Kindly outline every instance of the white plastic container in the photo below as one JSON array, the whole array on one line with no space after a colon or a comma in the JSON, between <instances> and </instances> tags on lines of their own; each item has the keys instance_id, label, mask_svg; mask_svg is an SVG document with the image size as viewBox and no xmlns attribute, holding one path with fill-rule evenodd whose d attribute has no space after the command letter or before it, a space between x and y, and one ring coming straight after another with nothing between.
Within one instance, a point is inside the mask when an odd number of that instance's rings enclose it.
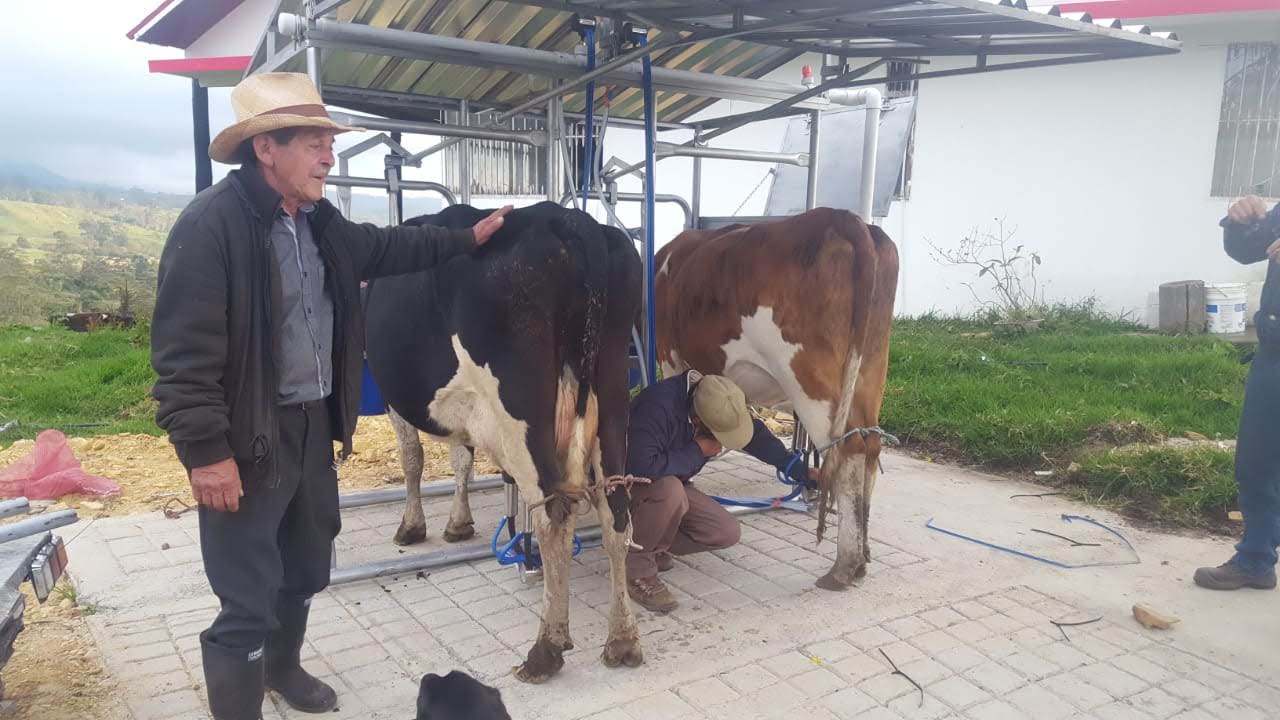
<instances>
[{"instance_id":1,"label":"white plastic container","mask_svg":"<svg viewBox=\"0 0 1280 720\"><path fill-rule=\"evenodd\" d=\"M1246 330L1247 310L1247 283L1205 283L1206 309L1208 321L1208 332L1212 334L1229 334L1242 333Z\"/></svg>"}]
</instances>

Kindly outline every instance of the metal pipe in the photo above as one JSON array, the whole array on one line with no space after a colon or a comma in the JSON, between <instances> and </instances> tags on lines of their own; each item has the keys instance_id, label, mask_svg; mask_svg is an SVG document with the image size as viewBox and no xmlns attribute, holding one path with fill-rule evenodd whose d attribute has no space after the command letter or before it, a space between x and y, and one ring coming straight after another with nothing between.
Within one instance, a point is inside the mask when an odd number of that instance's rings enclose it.
<instances>
[{"instance_id":1,"label":"metal pipe","mask_svg":"<svg viewBox=\"0 0 1280 720\"><path fill-rule=\"evenodd\" d=\"M402 487L342 494L339 499L339 508L344 509L391 503L402 501L406 498L406 488ZM453 479L421 483L420 494L424 497L450 496L456 491L456 483ZM501 487L503 483L501 475L484 475L472 478L467 484L468 492L488 490Z\"/></svg>"},{"instance_id":2,"label":"metal pipe","mask_svg":"<svg viewBox=\"0 0 1280 720\"><path fill-rule=\"evenodd\" d=\"M680 196L672 194L654 194L655 202L677 204L685 215L685 228L693 228L696 216L689 202ZM647 199L645 193L614 193L610 195L620 201L645 203ZM593 190L588 193L590 199L594 199L606 202L605 198L599 191ZM575 197L570 193L566 193L561 199L560 204L565 205Z\"/></svg>"},{"instance_id":3,"label":"metal pipe","mask_svg":"<svg viewBox=\"0 0 1280 720\"><path fill-rule=\"evenodd\" d=\"M644 273L646 333L645 342L647 376L655 379L657 375L655 296L654 286L655 276L654 258L655 250L655 202L656 178L655 174L656 112L651 59L649 55L643 55L643 108L645 124L644 233ZM647 34L643 34L638 37L642 49L648 45Z\"/></svg>"},{"instance_id":4,"label":"metal pipe","mask_svg":"<svg viewBox=\"0 0 1280 720\"><path fill-rule=\"evenodd\" d=\"M877 161L880 121L883 109L883 98L878 88L870 87L856 90L846 89L833 90L827 95L832 101L842 105L864 105L867 113L864 130L863 153L859 208L862 219L869 220L873 217L875 180Z\"/></svg>"},{"instance_id":5,"label":"metal pipe","mask_svg":"<svg viewBox=\"0 0 1280 720\"><path fill-rule=\"evenodd\" d=\"M702 173L702 157L693 157L692 176L691 207L689 211L693 219L691 223L686 223L686 227L696 227L696 218L700 216ZM697 126L691 146L696 147L701 147L702 126Z\"/></svg>"},{"instance_id":6,"label":"metal pipe","mask_svg":"<svg viewBox=\"0 0 1280 720\"><path fill-rule=\"evenodd\" d=\"M18 515L27 514L30 509L29 500L23 496L16 499L0 502L0 518L5 518Z\"/></svg>"},{"instance_id":7,"label":"metal pipe","mask_svg":"<svg viewBox=\"0 0 1280 720\"><path fill-rule=\"evenodd\" d=\"M376 117L351 114L339 111L330 111L330 117L339 123L356 126L371 130L407 132L445 137L491 140L519 143L536 146L544 146L547 141L544 131L519 131L496 128L464 127L427 122L394 120ZM410 156L410 161L419 156Z\"/></svg>"},{"instance_id":8,"label":"metal pipe","mask_svg":"<svg viewBox=\"0 0 1280 720\"><path fill-rule=\"evenodd\" d=\"M276 23L282 34L290 35L305 28L306 41L317 46L428 60L471 67L479 67L558 78L567 81L563 86L536 96L507 112L513 115L543 104L553 95L571 92L596 79L631 87L643 87L643 62L638 68L635 63L656 50L757 32L765 26L775 28L812 21L815 16L796 17L745 28L697 33L681 38L675 33L624 54L590 72L584 72L586 59L570 53L543 50L401 30L346 23L320 18L308 27L296 14L280 13ZM665 68L653 68L652 81L655 90L770 104L793 96L799 89L789 84ZM807 109L822 109L827 103L813 100L806 105Z\"/></svg>"},{"instance_id":9,"label":"metal pipe","mask_svg":"<svg viewBox=\"0 0 1280 720\"><path fill-rule=\"evenodd\" d=\"M192 111L195 154L195 187L197 194L212 185L212 168L211 159L208 154L208 148L210 144L210 135L207 88L200 84L200 80L192 78Z\"/></svg>"},{"instance_id":10,"label":"metal pipe","mask_svg":"<svg viewBox=\"0 0 1280 720\"><path fill-rule=\"evenodd\" d=\"M390 561L376 561L333 570L330 575L330 586L389 576L408 575L419 571L494 558L490 543L470 543L466 545L415 555L406 555ZM600 542L603 533L599 526L592 526L577 534L584 548L590 547ZM739 516L763 512L772 508L734 507L725 508L732 515Z\"/></svg>"},{"instance_id":11,"label":"metal pipe","mask_svg":"<svg viewBox=\"0 0 1280 720\"><path fill-rule=\"evenodd\" d=\"M338 176L330 175L326 180L327 184L339 187L354 187L384 189L388 189L388 182L383 179L354 176ZM445 186L435 182L404 180L398 180L398 186L404 189L418 191L434 191L445 197L449 204L458 204L455 195Z\"/></svg>"},{"instance_id":12,"label":"metal pipe","mask_svg":"<svg viewBox=\"0 0 1280 720\"><path fill-rule=\"evenodd\" d=\"M318 90L322 89L321 88L320 48L316 47L307 47L306 54L307 73Z\"/></svg>"},{"instance_id":13,"label":"metal pipe","mask_svg":"<svg viewBox=\"0 0 1280 720\"><path fill-rule=\"evenodd\" d=\"M809 155L805 153L784 153L721 148L699 147L662 142L656 142L655 147L656 156L661 157L682 156L789 164L803 167L809 164Z\"/></svg>"},{"instance_id":14,"label":"metal pipe","mask_svg":"<svg viewBox=\"0 0 1280 720\"><path fill-rule=\"evenodd\" d=\"M75 523L79 518L76 510L68 509L17 522L0 527L0 543L6 542L36 534Z\"/></svg>"},{"instance_id":15,"label":"metal pipe","mask_svg":"<svg viewBox=\"0 0 1280 720\"><path fill-rule=\"evenodd\" d=\"M470 154L471 148L471 143L464 139L459 150L459 196L461 203L467 205L471 204L472 177L471 158ZM465 128L471 124L469 100L461 99L459 106L459 114L460 124Z\"/></svg>"},{"instance_id":16,"label":"metal pipe","mask_svg":"<svg viewBox=\"0 0 1280 720\"><path fill-rule=\"evenodd\" d=\"M589 81L585 87L585 96L584 106L585 112L584 135L583 170L581 181L582 201L582 207L585 212L587 201L587 195L592 186L591 178L594 171L594 136L595 81ZM585 29L584 38L587 48L587 67L589 72L596 69L596 53L595 32L593 26Z\"/></svg>"},{"instance_id":17,"label":"metal pipe","mask_svg":"<svg viewBox=\"0 0 1280 720\"><path fill-rule=\"evenodd\" d=\"M810 116L809 157L806 194L806 209L811 210L817 206L818 174L818 162L820 143L821 112L813 111Z\"/></svg>"},{"instance_id":18,"label":"metal pipe","mask_svg":"<svg viewBox=\"0 0 1280 720\"><path fill-rule=\"evenodd\" d=\"M764 109L733 115L724 116L704 121L705 125L714 129L702 139L706 142L752 122L781 117L802 112L795 104L814 97L818 97L827 92L844 86L866 75L886 63L882 58L807 89L793 96Z\"/></svg>"},{"instance_id":19,"label":"metal pipe","mask_svg":"<svg viewBox=\"0 0 1280 720\"><path fill-rule=\"evenodd\" d=\"M548 146L545 158L545 170L546 174L545 185L547 200L554 202L559 195L556 191L558 184L558 165L559 157L558 153L561 134L555 120L555 98L547 100L546 119L546 127L548 134Z\"/></svg>"}]
</instances>

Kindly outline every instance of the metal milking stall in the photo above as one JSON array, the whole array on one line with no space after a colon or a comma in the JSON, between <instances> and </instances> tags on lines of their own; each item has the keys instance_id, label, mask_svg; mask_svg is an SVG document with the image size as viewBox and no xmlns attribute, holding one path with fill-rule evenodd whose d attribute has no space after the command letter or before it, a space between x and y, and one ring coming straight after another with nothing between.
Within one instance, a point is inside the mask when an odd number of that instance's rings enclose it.
<instances>
[{"instance_id":1,"label":"metal milking stall","mask_svg":"<svg viewBox=\"0 0 1280 720\"><path fill-rule=\"evenodd\" d=\"M338 171L329 178L344 214L351 211L351 188L385 189L391 223L402 221L404 191L437 193L448 203L470 203L473 195L537 197L590 210L593 200L609 222L632 234L615 212L619 202L641 204L640 252L644 263L645 322L635 339L633 383L647 384L657 373L652 280L657 203L679 207L686 227L715 227L728 219L703 216L702 162L713 159L767 163L777 171L767 216L814 207L836 190L851 189L830 201L872 220L886 213L885 171L898 172L880 139L887 118L900 108L880 95L890 61L915 68L903 82L1039 67L1147 57L1179 52L1176 36L1080 14L1065 16L1055 7L1029 8L1024 0L693 0L689 2L609 0L281 0L246 72L305 71L313 78L336 121L368 128L369 137L340 153ZM334 584L491 557L498 544L494 541L333 570ZM788 151L715 147L710 141L753 122L787 118L802 120ZM657 191L657 163L671 156L692 158L693 180L689 198ZM604 139L616 128L643 129L645 154L639 163L604 158ZM813 57L821 72L797 85L765 77L801 57ZM384 148L383 177L351 176L351 159ZM403 488L343 496L343 508L403 500ZM433 155L442 158L442 182L403 179L404 167L419 167ZM703 117L712 105L727 98L763 107L724 117ZM860 132L852 139L833 135L829 124L859 114ZM843 148L861 143L856 164L821 154L826 146ZM618 192L618 180L635 173L643 186L640 193ZM453 482L424 483L424 496L452 494ZM499 475L472 479L471 491L503 486ZM659 132L692 133L685 142L659 141ZM508 516L518 516L513 486L508 484ZM406 137L437 139L416 152ZM591 542L600 532L588 528L578 538ZM849 171L838 184L824 174Z\"/></svg>"}]
</instances>

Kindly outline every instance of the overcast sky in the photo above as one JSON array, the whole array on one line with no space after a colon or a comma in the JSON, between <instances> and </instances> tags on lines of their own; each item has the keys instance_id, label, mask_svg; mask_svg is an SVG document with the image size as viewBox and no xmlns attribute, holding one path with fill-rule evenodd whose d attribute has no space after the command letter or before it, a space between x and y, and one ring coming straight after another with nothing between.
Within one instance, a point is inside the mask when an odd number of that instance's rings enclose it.
<instances>
[{"instance_id":1,"label":"overcast sky","mask_svg":"<svg viewBox=\"0 0 1280 720\"><path fill-rule=\"evenodd\" d=\"M180 57L182 51L129 40L125 34L153 9L159 0L56 0L52 2L4 2L4 16L0 24L0 56L6 72L0 74L0 93L4 109L0 117L0 161L31 162L73 179L181 193L194 191L190 82L182 77L148 73L147 60ZM734 193L706 193L707 214L729 214L745 199L767 168L758 164L712 163L706 168L705 187L742 187ZM689 161L679 158L662 163L658 191L689 195ZM758 126L725 136L726 145L776 148L781 129ZM639 132L616 131L606 151L631 162L641 158L644 150ZM232 122L228 89L211 89L209 95L211 132L215 134ZM674 236L683 219L676 207L659 208L660 237ZM371 152L353 162L352 174L381 176L381 155ZM407 178L438 179L439 168L429 161L420 169L406 169ZM619 210L629 224L639 224L638 206L624 204ZM753 193L744 212L758 212L768 188ZM750 108L727 102L718 112L739 112ZM215 180L220 179L230 167L213 163ZM624 180L623 191L639 190L638 182ZM355 134L340 138L339 146L360 140ZM427 138L417 138L412 148L426 147Z\"/></svg>"},{"instance_id":2,"label":"overcast sky","mask_svg":"<svg viewBox=\"0 0 1280 720\"><path fill-rule=\"evenodd\" d=\"M190 81L180 77L149 74L146 64L149 59L181 57L180 51L131 41L124 35L156 6L158 0L61 0L46 3L6 2L0 29L0 54L6 71L0 75L0 92L5 110L0 115L0 160L32 162L71 178L165 191L190 192L193 188L193 172ZM226 89L210 92L211 123L215 130L229 123L230 113Z\"/></svg>"}]
</instances>

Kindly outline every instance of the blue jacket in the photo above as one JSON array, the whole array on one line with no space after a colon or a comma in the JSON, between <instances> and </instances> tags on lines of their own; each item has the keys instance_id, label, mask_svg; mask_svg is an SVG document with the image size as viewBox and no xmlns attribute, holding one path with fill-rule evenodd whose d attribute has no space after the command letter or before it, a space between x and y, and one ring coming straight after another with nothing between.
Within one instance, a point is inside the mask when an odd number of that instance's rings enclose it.
<instances>
[{"instance_id":1,"label":"blue jacket","mask_svg":"<svg viewBox=\"0 0 1280 720\"><path fill-rule=\"evenodd\" d=\"M1265 220L1249 225L1234 224L1226 217L1219 223L1224 229L1224 249L1230 257L1245 265L1268 260L1267 249L1280 235L1280 203L1271 209ZM1280 264L1269 261L1259 309L1255 316L1255 325L1260 341L1269 345L1280 341L1280 295Z\"/></svg>"},{"instance_id":2,"label":"blue jacket","mask_svg":"<svg viewBox=\"0 0 1280 720\"><path fill-rule=\"evenodd\" d=\"M687 482L702 469L708 460L694 439L693 426L690 420L692 402L688 387L688 372L652 384L633 398L630 410L626 472L631 475L657 480L666 476L675 476ZM760 420L755 420L753 435L744 452L780 470L785 470L793 454ZM808 476L803 463L797 463L792 469L792 478L807 482Z\"/></svg>"}]
</instances>

